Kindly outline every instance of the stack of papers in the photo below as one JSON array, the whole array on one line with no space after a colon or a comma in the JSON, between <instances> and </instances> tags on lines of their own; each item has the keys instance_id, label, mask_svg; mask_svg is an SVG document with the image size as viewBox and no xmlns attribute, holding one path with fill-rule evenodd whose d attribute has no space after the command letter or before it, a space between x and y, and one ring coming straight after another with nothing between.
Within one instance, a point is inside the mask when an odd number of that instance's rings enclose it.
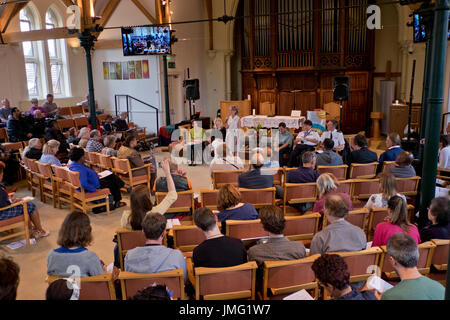
<instances>
[{"instance_id":1,"label":"stack of papers","mask_svg":"<svg viewBox=\"0 0 450 320\"><path fill-rule=\"evenodd\" d=\"M18 249L26 245L26 241L24 240L19 241L13 242L7 245L6 245L9 249L14 250ZM36 242L35 238L30 238L30 244L32 245L36 244Z\"/></svg>"},{"instance_id":2,"label":"stack of papers","mask_svg":"<svg viewBox=\"0 0 450 320\"><path fill-rule=\"evenodd\" d=\"M181 225L179 219L169 219L167 220L166 229L172 229L173 227L174 226Z\"/></svg>"},{"instance_id":3,"label":"stack of papers","mask_svg":"<svg viewBox=\"0 0 450 320\"><path fill-rule=\"evenodd\" d=\"M290 295L282 299L284 300L314 300L310 294L304 289L301 290L296 292Z\"/></svg>"},{"instance_id":4,"label":"stack of papers","mask_svg":"<svg viewBox=\"0 0 450 320\"><path fill-rule=\"evenodd\" d=\"M112 174L112 172L108 170L104 170L106 171L103 171L99 173L98 174L99 178L101 179L108 176Z\"/></svg>"}]
</instances>

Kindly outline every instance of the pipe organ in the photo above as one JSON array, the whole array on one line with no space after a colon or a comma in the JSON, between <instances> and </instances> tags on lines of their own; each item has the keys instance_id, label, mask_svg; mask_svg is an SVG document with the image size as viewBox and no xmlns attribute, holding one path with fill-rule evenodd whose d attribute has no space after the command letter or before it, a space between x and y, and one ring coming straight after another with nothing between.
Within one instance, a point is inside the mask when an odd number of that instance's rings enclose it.
<instances>
[{"instance_id":1,"label":"pipe organ","mask_svg":"<svg viewBox=\"0 0 450 320\"><path fill-rule=\"evenodd\" d=\"M343 129L345 133L352 133L367 129L372 108L372 77L374 62L374 32L366 27L367 16L366 9L373 1L369 0L240 0L237 16L244 17L236 20L235 34L241 57L242 91L243 98L252 95L252 107L259 111L260 104L266 102L274 103L278 115L290 115L292 109L301 110L304 116L308 110L322 107L333 100L333 78L337 75L348 75L350 79L350 99L343 104Z\"/></svg>"}]
</instances>

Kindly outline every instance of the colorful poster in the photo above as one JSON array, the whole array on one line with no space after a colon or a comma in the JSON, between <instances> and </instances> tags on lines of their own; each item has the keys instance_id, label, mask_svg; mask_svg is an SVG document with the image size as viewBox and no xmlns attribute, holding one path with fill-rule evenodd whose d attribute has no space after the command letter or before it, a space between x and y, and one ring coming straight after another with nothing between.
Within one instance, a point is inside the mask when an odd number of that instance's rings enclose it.
<instances>
[{"instance_id":1,"label":"colorful poster","mask_svg":"<svg viewBox=\"0 0 450 320\"><path fill-rule=\"evenodd\" d=\"M143 78L145 79L149 79L149 65L148 60L142 60L142 68Z\"/></svg>"},{"instance_id":2,"label":"colorful poster","mask_svg":"<svg viewBox=\"0 0 450 320\"><path fill-rule=\"evenodd\" d=\"M124 80L128 80L129 78L128 67L128 63L126 62L122 62L122 79Z\"/></svg>"},{"instance_id":3,"label":"colorful poster","mask_svg":"<svg viewBox=\"0 0 450 320\"><path fill-rule=\"evenodd\" d=\"M135 67L135 62L133 61L128 61L128 65L129 79L134 79L136 78Z\"/></svg>"},{"instance_id":4,"label":"colorful poster","mask_svg":"<svg viewBox=\"0 0 450 320\"><path fill-rule=\"evenodd\" d=\"M110 79L112 80L116 80L117 78L116 67L116 63L114 62L110 62L109 65Z\"/></svg>"},{"instance_id":5,"label":"colorful poster","mask_svg":"<svg viewBox=\"0 0 450 320\"><path fill-rule=\"evenodd\" d=\"M109 71L109 63L107 62L103 62L103 66L104 80L109 80L110 76Z\"/></svg>"},{"instance_id":6,"label":"colorful poster","mask_svg":"<svg viewBox=\"0 0 450 320\"><path fill-rule=\"evenodd\" d=\"M122 66L121 62L116 62L116 72L117 76L116 79L121 80L122 80Z\"/></svg>"},{"instance_id":7,"label":"colorful poster","mask_svg":"<svg viewBox=\"0 0 450 320\"><path fill-rule=\"evenodd\" d=\"M136 79L142 79L142 64L140 60L139 61L135 61L135 65Z\"/></svg>"}]
</instances>

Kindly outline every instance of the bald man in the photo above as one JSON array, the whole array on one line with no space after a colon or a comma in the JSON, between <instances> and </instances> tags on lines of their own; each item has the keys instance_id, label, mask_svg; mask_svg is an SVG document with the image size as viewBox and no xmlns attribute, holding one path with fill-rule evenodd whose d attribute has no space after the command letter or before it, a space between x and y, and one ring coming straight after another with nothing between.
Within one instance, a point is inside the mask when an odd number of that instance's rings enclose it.
<instances>
[{"instance_id":1,"label":"bald man","mask_svg":"<svg viewBox=\"0 0 450 320\"><path fill-rule=\"evenodd\" d=\"M252 156L251 161L251 168L250 170L239 175L238 180L238 188L258 189L267 188L273 187L273 176L269 173L261 172L261 168L264 164L265 160L261 153L257 153Z\"/></svg>"}]
</instances>

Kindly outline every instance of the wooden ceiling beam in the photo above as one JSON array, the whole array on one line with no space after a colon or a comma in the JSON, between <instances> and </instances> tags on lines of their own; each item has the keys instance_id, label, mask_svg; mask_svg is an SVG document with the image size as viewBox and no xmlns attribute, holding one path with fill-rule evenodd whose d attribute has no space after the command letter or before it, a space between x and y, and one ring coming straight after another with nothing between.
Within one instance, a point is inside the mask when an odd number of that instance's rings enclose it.
<instances>
[{"instance_id":1,"label":"wooden ceiling beam","mask_svg":"<svg viewBox=\"0 0 450 320\"><path fill-rule=\"evenodd\" d=\"M71 0L61 0L66 7L69 7L75 5L75 3Z\"/></svg>"},{"instance_id":2,"label":"wooden ceiling beam","mask_svg":"<svg viewBox=\"0 0 450 320\"><path fill-rule=\"evenodd\" d=\"M140 0L131 0L136 6L147 18L153 24L158 24L158 22L156 18L151 15L151 13L138 1Z\"/></svg>"},{"instance_id":3,"label":"wooden ceiling beam","mask_svg":"<svg viewBox=\"0 0 450 320\"><path fill-rule=\"evenodd\" d=\"M98 21L98 25L99 23L100 27L105 27L105 26L115 11L121 0L110 0L106 6L101 14L101 18Z\"/></svg>"},{"instance_id":4,"label":"wooden ceiling beam","mask_svg":"<svg viewBox=\"0 0 450 320\"><path fill-rule=\"evenodd\" d=\"M65 28L44 29L40 30L35 30L27 32L12 32L3 34L3 38L6 43L18 43L26 41L44 41L50 39L77 38L77 34L69 33L69 28L63 27Z\"/></svg>"},{"instance_id":5,"label":"wooden ceiling beam","mask_svg":"<svg viewBox=\"0 0 450 320\"><path fill-rule=\"evenodd\" d=\"M16 15L18 13L28 4L26 3L18 3L14 4L7 4L0 18L0 33L5 33L11 21Z\"/></svg>"}]
</instances>

